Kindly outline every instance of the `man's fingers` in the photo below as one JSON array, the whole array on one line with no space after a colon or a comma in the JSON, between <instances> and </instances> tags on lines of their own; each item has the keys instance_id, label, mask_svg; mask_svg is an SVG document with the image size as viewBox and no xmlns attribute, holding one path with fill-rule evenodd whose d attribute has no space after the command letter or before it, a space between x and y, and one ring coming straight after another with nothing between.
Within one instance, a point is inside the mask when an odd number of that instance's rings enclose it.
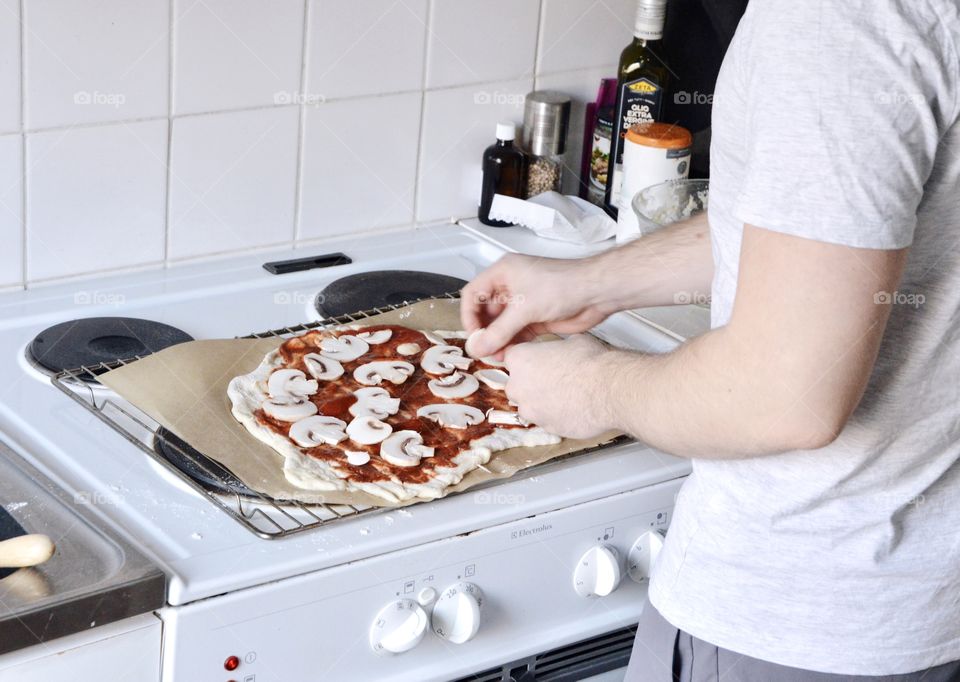
<instances>
[{"instance_id":1,"label":"man's fingers","mask_svg":"<svg viewBox=\"0 0 960 682\"><path fill-rule=\"evenodd\" d=\"M483 326L486 322L487 311L485 309L488 301L492 300L494 291L493 280L489 277L488 271L481 274L462 289L460 311L463 326L469 333Z\"/></svg>"},{"instance_id":2,"label":"man's fingers","mask_svg":"<svg viewBox=\"0 0 960 682\"><path fill-rule=\"evenodd\" d=\"M500 351L512 341L527 326L528 322L521 306L513 305L508 305L504 311L490 323L488 327L477 333L471 341L471 351L478 357L490 356Z\"/></svg>"}]
</instances>

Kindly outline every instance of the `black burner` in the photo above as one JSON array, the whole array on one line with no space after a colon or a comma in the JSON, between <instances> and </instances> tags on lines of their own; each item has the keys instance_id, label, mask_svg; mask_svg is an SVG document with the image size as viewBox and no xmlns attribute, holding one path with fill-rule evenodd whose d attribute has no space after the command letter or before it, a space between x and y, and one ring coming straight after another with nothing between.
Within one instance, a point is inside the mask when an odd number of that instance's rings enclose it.
<instances>
[{"instance_id":1,"label":"black burner","mask_svg":"<svg viewBox=\"0 0 960 682\"><path fill-rule=\"evenodd\" d=\"M248 488L228 470L218 463L205 456L171 432L160 427L154 443L154 450L180 471L199 483L206 489L215 493L229 494L238 493L245 496L260 497ZM207 470L195 462L194 459L201 461Z\"/></svg>"},{"instance_id":2,"label":"black burner","mask_svg":"<svg viewBox=\"0 0 960 682\"><path fill-rule=\"evenodd\" d=\"M318 312L325 318L336 317L355 312L369 310L459 291L467 282L456 277L426 272L399 270L386 270L353 274L336 280L323 289L317 296L315 304Z\"/></svg>"},{"instance_id":3,"label":"black burner","mask_svg":"<svg viewBox=\"0 0 960 682\"><path fill-rule=\"evenodd\" d=\"M55 373L68 369L75 369L82 366L89 367L135 356L143 356L180 343L193 340L191 336L174 327L157 322L134 318L110 317L81 319L65 322L46 329L34 338L28 349L29 356L41 366ZM98 374L107 370L99 369L93 372ZM83 376L85 380L93 381L91 377Z\"/></svg>"},{"instance_id":4,"label":"black burner","mask_svg":"<svg viewBox=\"0 0 960 682\"><path fill-rule=\"evenodd\" d=\"M12 516L0 505L0 541L18 537L26 534L26 532ZM17 569L13 568L0 568L0 580L13 573Z\"/></svg>"}]
</instances>

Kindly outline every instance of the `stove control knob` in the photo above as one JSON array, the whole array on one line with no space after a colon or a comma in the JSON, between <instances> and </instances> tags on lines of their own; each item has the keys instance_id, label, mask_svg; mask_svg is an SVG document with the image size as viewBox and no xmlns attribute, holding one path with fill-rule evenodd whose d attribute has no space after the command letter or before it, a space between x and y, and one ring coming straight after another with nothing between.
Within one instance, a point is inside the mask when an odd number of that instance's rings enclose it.
<instances>
[{"instance_id":1,"label":"stove control knob","mask_svg":"<svg viewBox=\"0 0 960 682\"><path fill-rule=\"evenodd\" d=\"M443 590L433 609L432 618L432 629L440 638L452 643L462 644L476 636L480 625L483 596L479 587L469 582L459 582Z\"/></svg>"},{"instance_id":2,"label":"stove control knob","mask_svg":"<svg viewBox=\"0 0 960 682\"><path fill-rule=\"evenodd\" d=\"M664 536L658 531L647 531L635 542L628 553L627 562L627 568L630 578L639 583L648 582L651 576L653 565L664 543Z\"/></svg>"},{"instance_id":3,"label":"stove control knob","mask_svg":"<svg viewBox=\"0 0 960 682\"><path fill-rule=\"evenodd\" d=\"M591 548L581 557L574 571L573 582L574 588L579 595L585 597L603 597L612 593L618 586L622 577L619 556L615 548L601 544Z\"/></svg>"},{"instance_id":4,"label":"stove control knob","mask_svg":"<svg viewBox=\"0 0 960 682\"><path fill-rule=\"evenodd\" d=\"M426 630L428 619L424 610L417 602L409 599L400 599L386 606L378 613L370 629L369 638L371 648L379 655L398 654L412 649L422 640Z\"/></svg>"}]
</instances>

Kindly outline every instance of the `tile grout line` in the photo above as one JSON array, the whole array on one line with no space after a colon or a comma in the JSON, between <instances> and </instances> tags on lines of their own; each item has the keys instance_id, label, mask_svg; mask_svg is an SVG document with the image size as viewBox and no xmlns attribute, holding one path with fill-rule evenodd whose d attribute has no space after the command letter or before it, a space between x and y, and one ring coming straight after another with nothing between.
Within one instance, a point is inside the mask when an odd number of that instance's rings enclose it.
<instances>
[{"instance_id":1,"label":"tile grout line","mask_svg":"<svg viewBox=\"0 0 960 682\"><path fill-rule=\"evenodd\" d=\"M19 0L19 74L20 152L20 171L21 175L20 192L21 215L20 219L21 241L21 279L20 283L23 289L27 289L28 275L28 241L27 218L27 151L26 120L26 104L25 87L26 83L25 44L25 0Z\"/></svg>"},{"instance_id":2,"label":"tile grout line","mask_svg":"<svg viewBox=\"0 0 960 682\"><path fill-rule=\"evenodd\" d=\"M420 107L419 111L417 144L413 188L412 213L412 222L417 230L420 205L421 173L423 169L423 153L425 129L425 109L427 90L427 75L429 59L430 36L431 22L435 0L426 0L426 14L424 25L423 55L421 68L420 95Z\"/></svg>"},{"instance_id":3,"label":"tile grout line","mask_svg":"<svg viewBox=\"0 0 960 682\"><path fill-rule=\"evenodd\" d=\"M546 10L546 0L540 0L539 6L534 49L532 73L533 77L533 91L538 90L540 76L539 69L539 61L542 43L545 38L543 35L544 21L544 17Z\"/></svg>"},{"instance_id":4,"label":"tile grout line","mask_svg":"<svg viewBox=\"0 0 960 682\"><path fill-rule=\"evenodd\" d=\"M297 147L294 196L293 228L291 246L295 247L300 235L302 213L303 187L303 170L305 159L306 102L305 98L309 40L310 0L304 0L303 21L303 28L301 38L301 66L299 82L299 93L294 93L299 99Z\"/></svg>"},{"instance_id":5,"label":"tile grout line","mask_svg":"<svg viewBox=\"0 0 960 682\"><path fill-rule=\"evenodd\" d=\"M175 59L174 54L175 46L174 35L175 17L176 13L175 6L176 0L169 0L168 11L168 68L167 91L168 96L167 117L167 140L165 173L166 177L164 216L164 241L162 259L164 269L169 267L170 261L171 229L172 181L172 159L174 95L174 73Z\"/></svg>"}]
</instances>

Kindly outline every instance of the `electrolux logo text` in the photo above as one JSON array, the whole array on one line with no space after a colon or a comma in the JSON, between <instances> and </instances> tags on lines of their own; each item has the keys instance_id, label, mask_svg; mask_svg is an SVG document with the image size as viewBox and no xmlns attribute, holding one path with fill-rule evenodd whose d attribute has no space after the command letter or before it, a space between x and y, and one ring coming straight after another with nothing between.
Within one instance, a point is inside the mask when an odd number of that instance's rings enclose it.
<instances>
[{"instance_id":1,"label":"electrolux logo text","mask_svg":"<svg viewBox=\"0 0 960 682\"><path fill-rule=\"evenodd\" d=\"M546 532L553 528L552 524L546 523L531 528L515 530L511 532L511 539L514 540Z\"/></svg>"}]
</instances>

